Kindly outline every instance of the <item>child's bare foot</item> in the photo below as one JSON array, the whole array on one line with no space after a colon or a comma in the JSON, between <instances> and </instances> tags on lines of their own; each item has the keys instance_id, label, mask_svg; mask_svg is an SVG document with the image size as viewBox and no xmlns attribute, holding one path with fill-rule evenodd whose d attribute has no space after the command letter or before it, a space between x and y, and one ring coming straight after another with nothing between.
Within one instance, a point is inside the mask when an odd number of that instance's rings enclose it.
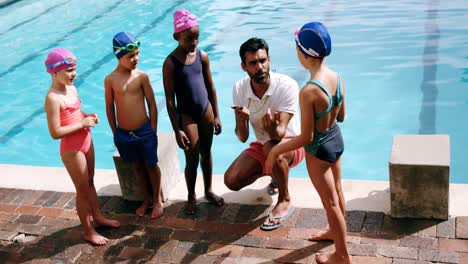
<instances>
[{"instance_id":1,"label":"child's bare foot","mask_svg":"<svg viewBox=\"0 0 468 264\"><path fill-rule=\"evenodd\" d=\"M108 239L103 236L99 234L93 230L93 231L90 232L90 234L84 234L83 238L87 241L94 245L105 245L108 241Z\"/></svg>"},{"instance_id":2,"label":"child's bare foot","mask_svg":"<svg viewBox=\"0 0 468 264\"><path fill-rule=\"evenodd\" d=\"M217 195L212 192L208 192L206 193L205 194L205 198L211 203L217 206L222 206L224 203L224 199L221 197Z\"/></svg>"},{"instance_id":3,"label":"child's bare foot","mask_svg":"<svg viewBox=\"0 0 468 264\"><path fill-rule=\"evenodd\" d=\"M308 239L310 241L333 241L332 234L330 230L326 230L324 231L320 231L315 234L311 235Z\"/></svg>"},{"instance_id":4,"label":"child's bare foot","mask_svg":"<svg viewBox=\"0 0 468 264\"><path fill-rule=\"evenodd\" d=\"M196 199L192 198L189 198L187 202L186 206L184 210L187 215L193 215L195 213L196 209Z\"/></svg>"},{"instance_id":5,"label":"child's bare foot","mask_svg":"<svg viewBox=\"0 0 468 264\"><path fill-rule=\"evenodd\" d=\"M120 222L116 220L113 220L102 217L103 218L95 218L94 221L98 226L104 226L109 227L116 228L120 226Z\"/></svg>"},{"instance_id":6,"label":"child's bare foot","mask_svg":"<svg viewBox=\"0 0 468 264\"><path fill-rule=\"evenodd\" d=\"M349 264L351 263L349 255L345 256L340 256L335 252L333 253L316 253L315 257L317 262L317 263L334 264L336 263L341 264Z\"/></svg>"},{"instance_id":7,"label":"child's bare foot","mask_svg":"<svg viewBox=\"0 0 468 264\"><path fill-rule=\"evenodd\" d=\"M136 210L136 214L139 218L140 217L144 216L149 206L149 202L147 201L143 201L143 202L140 207Z\"/></svg>"},{"instance_id":8,"label":"child's bare foot","mask_svg":"<svg viewBox=\"0 0 468 264\"><path fill-rule=\"evenodd\" d=\"M151 216L151 218L154 219L161 217L163 214L163 207L162 203L155 203L154 202L152 211Z\"/></svg>"}]
</instances>

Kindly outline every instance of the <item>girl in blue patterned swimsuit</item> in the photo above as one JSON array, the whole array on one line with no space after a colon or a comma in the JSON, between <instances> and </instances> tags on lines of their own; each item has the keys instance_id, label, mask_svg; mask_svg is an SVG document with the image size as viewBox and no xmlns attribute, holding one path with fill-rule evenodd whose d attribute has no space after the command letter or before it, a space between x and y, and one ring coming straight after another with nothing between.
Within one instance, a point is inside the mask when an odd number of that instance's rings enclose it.
<instances>
[{"instance_id":1,"label":"girl in blue patterned swimsuit","mask_svg":"<svg viewBox=\"0 0 468 264\"><path fill-rule=\"evenodd\" d=\"M266 170L271 171L272 165L280 154L304 146L306 153L306 163L310 178L320 197L326 212L330 230L323 231L313 235L308 239L313 241L322 240L333 240L335 244L335 252L327 253L316 253L316 259L317 263L351 263L346 241L345 202L341 182L341 156L344 150L343 138L339 127L335 121L342 122L345 116L345 90L344 84L340 76L326 66L324 58L331 53L331 40L327 28L319 22L309 22L297 31L295 40L298 58L301 63L310 73L311 79L301 90L299 96L301 112L301 134L288 141L273 147L266 161Z\"/></svg>"}]
</instances>

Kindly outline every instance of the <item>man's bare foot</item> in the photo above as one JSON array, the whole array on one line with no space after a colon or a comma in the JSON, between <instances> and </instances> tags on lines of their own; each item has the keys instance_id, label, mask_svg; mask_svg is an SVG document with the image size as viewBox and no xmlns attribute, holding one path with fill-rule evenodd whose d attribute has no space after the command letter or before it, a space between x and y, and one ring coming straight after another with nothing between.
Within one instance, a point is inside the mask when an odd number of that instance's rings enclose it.
<instances>
[{"instance_id":1,"label":"man's bare foot","mask_svg":"<svg viewBox=\"0 0 468 264\"><path fill-rule=\"evenodd\" d=\"M90 234L84 234L83 238L87 241L94 245L105 245L108 241L108 239L99 234L93 230L93 231L90 232Z\"/></svg>"},{"instance_id":2,"label":"man's bare foot","mask_svg":"<svg viewBox=\"0 0 468 264\"><path fill-rule=\"evenodd\" d=\"M332 234L330 230L326 230L324 231L320 231L312 235L307 239L310 241L333 241Z\"/></svg>"},{"instance_id":3,"label":"man's bare foot","mask_svg":"<svg viewBox=\"0 0 468 264\"><path fill-rule=\"evenodd\" d=\"M345 256L340 256L334 252L332 253L316 253L315 258L317 262L317 263L332 264L337 264L335 263L344 264L349 264L351 263L349 255Z\"/></svg>"},{"instance_id":4,"label":"man's bare foot","mask_svg":"<svg viewBox=\"0 0 468 264\"><path fill-rule=\"evenodd\" d=\"M104 226L109 227L116 228L120 226L120 222L116 220L113 220L102 217L103 218L95 218L94 221L98 226Z\"/></svg>"},{"instance_id":5,"label":"man's bare foot","mask_svg":"<svg viewBox=\"0 0 468 264\"><path fill-rule=\"evenodd\" d=\"M140 217L144 216L149 206L149 202L147 201L143 201L143 202L140 207L136 210L136 214L139 218Z\"/></svg>"},{"instance_id":6,"label":"man's bare foot","mask_svg":"<svg viewBox=\"0 0 468 264\"><path fill-rule=\"evenodd\" d=\"M187 215L191 215L195 214L196 210L196 199L192 198L189 198L187 202L186 206L184 210Z\"/></svg>"},{"instance_id":7,"label":"man's bare foot","mask_svg":"<svg viewBox=\"0 0 468 264\"><path fill-rule=\"evenodd\" d=\"M152 214L151 212L151 217L152 219L156 219L162 216L163 214L163 207L162 203L154 203L153 205Z\"/></svg>"},{"instance_id":8,"label":"man's bare foot","mask_svg":"<svg viewBox=\"0 0 468 264\"><path fill-rule=\"evenodd\" d=\"M224 199L221 197L217 195L212 192L208 192L206 193L205 194L205 198L211 203L217 206L222 206L224 203Z\"/></svg>"}]
</instances>

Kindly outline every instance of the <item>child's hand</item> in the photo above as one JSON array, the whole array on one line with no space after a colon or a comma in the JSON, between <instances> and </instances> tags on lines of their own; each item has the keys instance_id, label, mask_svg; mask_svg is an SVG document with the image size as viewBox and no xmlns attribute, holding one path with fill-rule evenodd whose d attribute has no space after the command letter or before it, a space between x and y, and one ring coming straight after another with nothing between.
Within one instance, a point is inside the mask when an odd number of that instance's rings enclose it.
<instances>
[{"instance_id":1,"label":"child's hand","mask_svg":"<svg viewBox=\"0 0 468 264\"><path fill-rule=\"evenodd\" d=\"M219 135L222 131L222 127L220 119L217 116L214 120L214 133L215 135Z\"/></svg>"},{"instance_id":2,"label":"child's hand","mask_svg":"<svg viewBox=\"0 0 468 264\"><path fill-rule=\"evenodd\" d=\"M190 142L188 138L184 132L185 131L179 130L176 133L176 139L177 143L181 149L185 150L183 151L187 151L189 150Z\"/></svg>"},{"instance_id":3,"label":"child's hand","mask_svg":"<svg viewBox=\"0 0 468 264\"><path fill-rule=\"evenodd\" d=\"M92 114L87 115L95 118L95 123L98 124L99 123L99 119L97 114L96 113L92 113Z\"/></svg>"},{"instance_id":4,"label":"child's hand","mask_svg":"<svg viewBox=\"0 0 468 264\"><path fill-rule=\"evenodd\" d=\"M271 175L273 166L274 166L276 159L278 158L278 154L276 152L276 147L273 147L270 151L265 162L265 172L266 174Z\"/></svg>"},{"instance_id":5,"label":"child's hand","mask_svg":"<svg viewBox=\"0 0 468 264\"><path fill-rule=\"evenodd\" d=\"M90 127L94 127L97 122L96 123L96 118L90 115L88 115L88 116L82 119L81 122L83 128Z\"/></svg>"}]
</instances>

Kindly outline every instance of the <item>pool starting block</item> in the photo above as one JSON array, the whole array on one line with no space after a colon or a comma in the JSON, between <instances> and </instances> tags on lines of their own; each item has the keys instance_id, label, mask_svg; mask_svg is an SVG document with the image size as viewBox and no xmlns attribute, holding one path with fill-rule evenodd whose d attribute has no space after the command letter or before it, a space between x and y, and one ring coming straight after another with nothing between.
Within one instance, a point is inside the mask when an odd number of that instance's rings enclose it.
<instances>
[{"instance_id":1,"label":"pool starting block","mask_svg":"<svg viewBox=\"0 0 468 264\"><path fill-rule=\"evenodd\" d=\"M449 189L450 167L450 140L449 135L394 135L389 165L391 204L391 216L397 218L413 218L448 219L449 215Z\"/></svg>"},{"instance_id":2,"label":"pool starting block","mask_svg":"<svg viewBox=\"0 0 468 264\"><path fill-rule=\"evenodd\" d=\"M175 137L174 133L158 133L158 162L161 172L161 184L163 199L163 201L167 200L170 192L183 177L180 167L180 163L178 158L177 151L178 146ZM143 195L137 183L136 177L131 163L126 163L121 160L119 153L116 150L113 155L113 159L118 177L123 199L134 201L143 201Z\"/></svg>"}]
</instances>

